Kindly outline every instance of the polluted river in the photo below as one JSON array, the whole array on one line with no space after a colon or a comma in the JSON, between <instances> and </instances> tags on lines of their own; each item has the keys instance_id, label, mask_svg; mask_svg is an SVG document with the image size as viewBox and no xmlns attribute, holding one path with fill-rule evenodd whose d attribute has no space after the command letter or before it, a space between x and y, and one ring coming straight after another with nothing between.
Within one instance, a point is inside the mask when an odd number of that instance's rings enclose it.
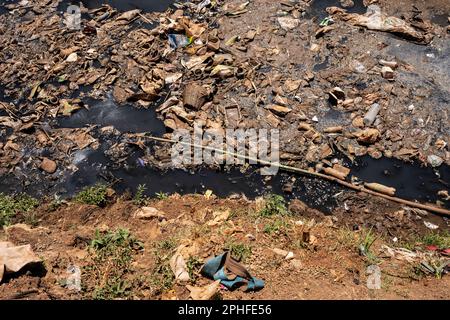
<instances>
[{"instance_id":1,"label":"polluted river","mask_svg":"<svg viewBox=\"0 0 450 320\"><path fill-rule=\"evenodd\" d=\"M14 225L29 224L34 228L49 228L49 239L72 227L76 250L88 250L82 242L92 240L87 231L125 228L139 235L156 232L144 242L178 240L187 248L200 238L211 237L213 245L202 242L204 252L194 255L201 266L208 254L218 253L223 240L236 259L235 239L253 248L253 258L261 248L284 247L298 259L318 250L313 239L331 237L326 248L339 248L343 232L353 232L364 241L375 233L378 240L376 260L367 246L354 246L361 257L353 261L348 281L365 262L380 265L381 257L394 256L410 242L415 240L409 259L427 265L418 267L425 276L437 271L429 261L442 261L448 255L450 222L450 122L449 115L450 95L450 5L445 1L433 0L428 3L350 0L234 1L128 1L0 0L0 222L5 229L4 240L27 245L48 255L51 245L35 235L22 239L15 236ZM113 293L88 271L80 274L88 289L60 292L47 284L30 295L37 299L82 298L111 299L123 297L145 299L198 298L188 286L182 290L176 271L170 286L145 289L131 283L128 293ZM228 131L260 134L243 138L240 152L235 141L224 151L215 144L214 136L224 137ZM175 147L195 152L200 150L201 162L174 164ZM278 283L265 279L274 292L255 291L255 298L293 298L284 289L275 294ZM251 150L254 141L260 149L270 140L267 157L278 156L272 163ZM8 287L20 279L10 274L3 288L0 276L0 297L8 298ZM215 288L214 293L233 299L252 298ZM207 133L198 141L192 140L199 125ZM101 202L95 203L94 188L104 189ZM56 241L54 251L67 250L68 239L61 245ZM30 207L18 203L24 198L38 201ZM424 250L423 243L436 248L428 257ZM189 281L199 287L209 285L203 277L195 282ZM201 224L213 234L198 236ZM274 174L261 174L272 164L276 169ZM44 276L52 281L60 276L53 271ZM270 210L281 213L282 220L268 221L275 218ZM357 291L351 298L366 297L366 291ZM166 264L170 274L176 268L156 259L153 263ZM204 210L203 220L212 214L210 222L197 222ZM334 298L341 299L349 292L337 291ZM379 298L397 297L386 290ZM311 297L324 297L318 288ZM450 269L445 265L439 271L442 276ZM298 235L305 243L294 246ZM221 212L233 212L221 221ZM156 277L167 278L161 268ZM142 219L143 229L132 219ZM214 161L205 161L208 150ZM221 160L232 155L232 164ZM418 235L434 240L418 241ZM289 262L290 268L299 269L295 262ZM438 289L429 296L441 297ZM75 231L77 223L86 229ZM263 271L264 262L254 269ZM308 298L299 292L295 298Z\"/></svg>"}]
</instances>

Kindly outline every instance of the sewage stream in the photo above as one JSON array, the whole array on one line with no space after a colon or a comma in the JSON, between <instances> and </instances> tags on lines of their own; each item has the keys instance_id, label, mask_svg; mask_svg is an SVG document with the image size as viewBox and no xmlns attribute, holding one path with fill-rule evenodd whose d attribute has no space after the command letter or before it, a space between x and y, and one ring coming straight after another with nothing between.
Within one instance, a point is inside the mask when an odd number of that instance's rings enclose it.
<instances>
[{"instance_id":1,"label":"sewage stream","mask_svg":"<svg viewBox=\"0 0 450 320\"><path fill-rule=\"evenodd\" d=\"M112 162L105 154L109 146L103 137L97 137L102 145L96 150L88 149L77 151L74 156L73 163L79 169L74 173L62 172L52 181L46 181L48 177L41 173L41 179L29 179L26 170L18 170L3 177L0 182L0 193L25 192L37 196L60 194L64 196L71 196L85 187L100 182L112 183L114 188L119 192L127 190L134 192L141 183L146 185L146 194L153 197L157 192L186 194L191 193L203 193L210 188L216 195L224 197L234 194L243 194L250 199L271 192L284 195L288 199L298 198L308 205L326 212L332 211L334 207L341 205L336 199L336 195L344 190L340 185L319 179L297 175L280 171L275 177L260 176L258 167L252 166L242 173L239 168L231 168L216 170L201 167L193 171L177 169L165 171L143 165L140 159L142 151L137 149L132 151L121 165ZM442 190L449 190L450 178L450 168L444 165L437 169L425 168L418 165L405 163L398 160L385 158L376 160L368 156L357 159L355 164L348 164L354 175L367 182L376 182L397 188L397 196L407 199L433 203L438 200L437 191ZM56 127L67 128L78 128L93 124L103 127L112 125L121 132L132 132L137 133L146 132L159 136L165 133L164 125L156 116L154 106L147 109L139 109L130 104L119 106L110 97L105 101L85 100L90 108L77 111L72 116L58 118ZM106 3L122 11L138 8L144 11L163 11L175 1L93 1L87 0L82 2L89 8L94 8ZM322 19L327 16L325 8L334 5L339 6L339 1L327 0L323 1L315 0L308 14ZM355 6L348 12L364 13L366 10L361 1L355 1ZM77 2L62 1L58 9L63 10L68 4ZM316 66L319 70L327 67L328 59ZM285 193L287 184L291 191Z\"/></svg>"},{"instance_id":2,"label":"sewage stream","mask_svg":"<svg viewBox=\"0 0 450 320\"><path fill-rule=\"evenodd\" d=\"M65 11L69 5L79 5L81 1L82 5L89 9L93 9L101 7L103 5L109 5L119 11L123 12L131 10L138 9L142 10L142 12L162 12L169 8L170 6L174 4L175 0L108 0L83 0L79 1L73 0L62 0L59 4L57 10L60 11Z\"/></svg>"},{"instance_id":3,"label":"sewage stream","mask_svg":"<svg viewBox=\"0 0 450 320\"><path fill-rule=\"evenodd\" d=\"M334 7L332 6L343 8L339 0L313 0L307 12L307 17L316 17L320 21L327 17L329 15L326 11L326 7ZM367 10L363 3L363 0L354 0L354 6L349 8L344 8L350 13L355 13L362 14L366 12Z\"/></svg>"},{"instance_id":4,"label":"sewage stream","mask_svg":"<svg viewBox=\"0 0 450 320\"><path fill-rule=\"evenodd\" d=\"M130 104L126 104L122 106L117 105L110 95L106 101L97 101L93 99L84 99L89 106L89 109L82 109L67 117L62 116L58 118L58 123L57 127L66 128L78 128L93 124L101 126L113 126L121 132L135 132L133 133L148 132L157 135L162 135L165 131L165 127L161 120L157 119L155 109L151 107L147 109L143 108L137 108Z\"/></svg>"},{"instance_id":5,"label":"sewage stream","mask_svg":"<svg viewBox=\"0 0 450 320\"><path fill-rule=\"evenodd\" d=\"M134 193L140 184L146 184L146 194L153 197L158 192L187 194L192 193L203 193L210 188L217 196L225 197L234 194L242 194L251 199L271 192L284 195L287 200L298 198L311 207L330 213L339 204L335 196L345 189L334 183L310 177L279 171L276 176L269 177L260 175L258 166L251 166L243 173L238 167L215 169L200 167L192 171L179 169L162 170L145 165L141 159L144 152L136 147L129 152L125 161L119 165L105 155L112 144L109 138L99 135L100 147L96 150L88 148L74 152L72 163L79 169L75 172L61 171L55 181L47 181L48 177L41 173L41 179L29 179L25 170L5 177L0 181L0 192L26 192L36 196L59 194L65 196L71 196L85 187L99 182L112 184L119 193L127 190ZM378 161L365 155L354 163L344 162L352 169L351 174L366 182L376 182L397 188L397 196L407 199L433 203L438 199L437 192L441 190L450 190L450 168L444 165L436 169L428 168L394 159L383 158ZM89 100L89 109L79 110L70 117L58 117L56 127L77 128L95 124L100 127L113 126L119 131L132 133L145 132L158 136L166 132L162 121L157 118L153 106L147 109L139 109L130 105L118 106L109 95L105 101ZM285 193L287 186L290 191Z\"/></svg>"}]
</instances>

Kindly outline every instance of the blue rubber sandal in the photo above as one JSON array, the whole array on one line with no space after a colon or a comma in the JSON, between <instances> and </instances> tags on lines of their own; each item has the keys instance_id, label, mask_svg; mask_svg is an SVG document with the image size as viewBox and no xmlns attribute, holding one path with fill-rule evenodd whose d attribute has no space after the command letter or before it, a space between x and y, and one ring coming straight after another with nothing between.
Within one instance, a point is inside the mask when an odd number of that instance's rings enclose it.
<instances>
[{"instance_id":1,"label":"blue rubber sandal","mask_svg":"<svg viewBox=\"0 0 450 320\"><path fill-rule=\"evenodd\" d=\"M264 281L251 276L249 272L240 264L230 256L229 251L208 260L202 268L201 270L201 274L211 279L220 280L220 283L229 289L233 290L243 285L247 285L245 291L256 291L262 289L264 286Z\"/></svg>"}]
</instances>

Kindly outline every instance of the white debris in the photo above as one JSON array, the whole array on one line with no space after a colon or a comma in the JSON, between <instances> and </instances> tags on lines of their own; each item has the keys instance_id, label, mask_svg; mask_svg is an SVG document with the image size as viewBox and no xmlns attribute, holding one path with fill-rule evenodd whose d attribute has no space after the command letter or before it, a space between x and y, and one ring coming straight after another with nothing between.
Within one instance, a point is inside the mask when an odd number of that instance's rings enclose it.
<instances>
[{"instance_id":1,"label":"white debris","mask_svg":"<svg viewBox=\"0 0 450 320\"><path fill-rule=\"evenodd\" d=\"M424 221L424 225L428 228L432 230L438 229L439 227L439 226L434 224L427 221Z\"/></svg>"},{"instance_id":2,"label":"white debris","mask_svg":"<svg viewBox=\"0 0 450 320\"><path fill-rule=\"evenodd\" d=\"M427 158L428 163L433 167L438 167L443 163L443 159L438 156L434 155L429 155Z\"/></svg>"}]
</instances>

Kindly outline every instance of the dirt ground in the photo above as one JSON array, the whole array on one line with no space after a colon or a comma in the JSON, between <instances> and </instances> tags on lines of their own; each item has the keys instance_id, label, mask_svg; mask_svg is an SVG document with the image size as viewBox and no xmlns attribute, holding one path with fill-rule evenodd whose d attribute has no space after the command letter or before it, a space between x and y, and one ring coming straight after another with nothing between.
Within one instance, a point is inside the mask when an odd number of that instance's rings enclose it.
<instances>
[{"instance_id":1,"label":"dirt ground","mask_svg":"<svg viewBox=\"0 0 450 320\"><path fill-rule=\"evenodd\" d=\"M185 284L175 284L171 270L162 268L180 245L187 249L183 255L187 261L194 261L190 285L197 286L209 285L212 281L198 274L199 268L206 259L229 249L253 275L265 281L265 288L256 292L231 291L221 288L219 295L222 299L448 299L449 278L447 274L440 278L420 271L420 261L435 258L436 253L427 250L419 235L429 234L425 230L401 241L394 242L388 235L374 233L376 239L370 249L375 258L369 258L361 254L358 248L369 232L367 228L356 228L333 216L325 216L297 202L291 203L290 208L295 214L267 216L261 216L260 211L264 206L264 200L250 201L243 199L220 199L213 196L207 199L204 195L181 196L173 195L166 199L150 201L147 205L158 209L162 216L146 219L137 218L133 215L139 207L123 197L103 208L75 203L63 204L55 210L46 205L37 208L34 228L24 224L13 224L0 233L0 237L17 245L31 244L32 248L44 262L46 274L30 269L8 278L0 287L0 299L92 299L97 288L105 285L103 281L91 273L94 265L104 277L111 276L111 264L101 264L96 260L92 245L96 230L103 232L127 229L142 245L133 252L131 261L125 266L121 279L127 279L128 286L122 291L111 293L109 298L158 299L186 299L190 296ZM71 264L81 268L81 292L68 289L64 281L68 276L67 269ZM381 268L381 289L367 289L367 266L374 263ZM414 257L410 260L400 254L389 255L385 246L394 249L409 247ZM271 250L277 248L293 252L294 260L288 260ZM217 213L229 211L228 218L212 225ZM393 206L386 211L393 213L400 208ZM381 202L376 210L386 210ZM24 218L17 217L17 223Z\"/></svg>"},{"instance_id":2,"label":"dirt ground","mask_svg":"<svg viewBox=\"0 0 450 320\"><path fill-rule=\"evenodd\" d=\"M225 299L449 299L448 257L450 221L447 217L350 190L333 195L338 205L328 214L309 208L298 199L286 203L280 197L250 200L243 195L224 197L200 193L184 195L172 194L136 200L136 194L119 194L108 188L107 199L98 205L79 203L99 200L92 194L82 201L54 195L79 192L86 185L66 184L84 166L93 170L89 180L113 186L118 182L112 169L131 170L129 165L166 169L172 166L168 144L149 143L148 134L170 138L170 133L179 129L192 131L195 123L222 133L229 128L251 128L280 129L280 156L282 164L318 172L354 161L365 155L375 158L394 158L431 167L442 190L431 205L448 208L449 177L441 177L438 170L450 166L449 136L450 68L449 16L450 4L447 0L413 1L366 0L362 1L314 1L216 1L199 10L200 1L184 2L163 12L118 11L108 5L98 9L81 7L81 29L73 30L67 26L66 2L55 0L13 1L0 10L0 219L3 228L0 239L16 245L29 245L42 262L5 276L0 285L0 299L188 299L192 289L213 284L199 272L206 260L227 250L255 277L265 280L265 288L253 293L219 287L213 296ZM368 5L393 21L401 25L394 30L383 32L363 23ZM176 281L169 261L176 255L182 256L190 281ZM6 195L32 191L41 205L18 206ZM368 289L369 269L376 266L381 272L380 289ZM86 157L98 151L100 162L86 163ZM81 281L79 289L68 285L79 273ZM170 47L174 35L188 44ZM377 103L380 108L372 119L364 120ZM362 181L351 180L347 172L346 182L362 185ZM150 216L138 217L145 210L152 212Z\"/></svg>"}]
</instances>

